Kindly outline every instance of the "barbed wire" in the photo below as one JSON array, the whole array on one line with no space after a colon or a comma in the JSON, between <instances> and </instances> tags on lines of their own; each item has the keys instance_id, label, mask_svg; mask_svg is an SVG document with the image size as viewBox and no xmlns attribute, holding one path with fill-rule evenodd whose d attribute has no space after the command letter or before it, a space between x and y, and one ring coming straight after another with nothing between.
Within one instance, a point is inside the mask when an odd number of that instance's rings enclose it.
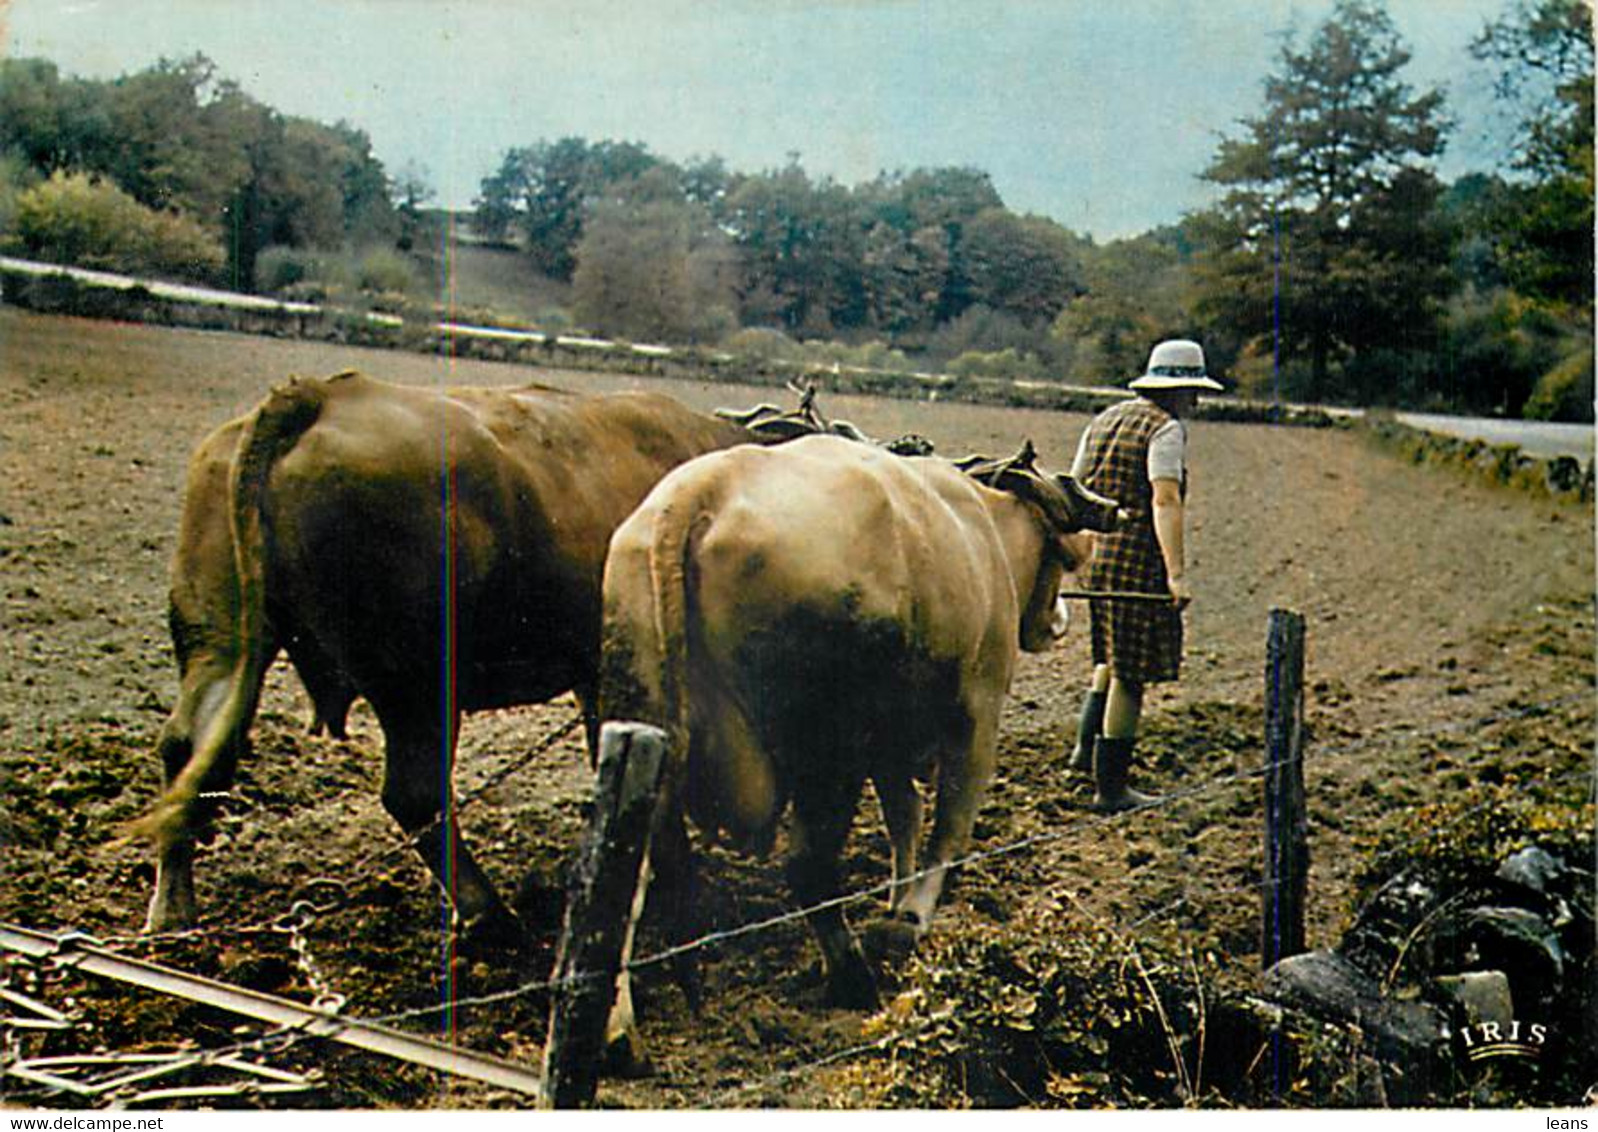
<instances>
[{"instance_id":1,"label":"barbed wire","mask_svg":"<svg viewBox=\"0 0 1598 1132\"><path fill-rule=\"evenodd\" d=\"M946 1011L928 1017L907 1029L898 1030L797 1066L786 1067L758 1080L705 1096L689 1108L716 1107L735 1096L762 1092L785 1081L913 1039L930 1027L952 1016L952 1012ZM1278 885L1280 881L1266 879L1256 882L1226 887L1205 886L1201 894L1186 892L1130 921L1110 922L1095 912L1073 892L1065 892L1068 901L1093 923L1125 947L1135 947L1135 943L1127 940L1149 924L1173 914L1200 895L1209 900L1232 896L1258 894ZM1366 1058L1385 1070L1404 1071L1410 1067L1394 1058L1361 1048L1352 1052L1355 1058ZM1438 829L1449 828L1498 803L1495 798L1472 807ZM1389 851L1401 853L1413 848L1437 832L1434 828ZM1555 779L1551 785L1557 786L1591 775L1591 771L1572 771ZM1158 997L1145 977L1146 988L1151 996Z\"/></svg>"},{"instance_id":2,"label":"barbed wire","mask_svg":"<svg viewBox=\"0 0 1598 1132\"><path fill-rule=\"evenodd\" d=\"M388 845L371 850L347 867L343 878L314 877L295 889L291 899L291 908L308 900L307 893L319 888L337 888L345 895L375 866L406 851L414 851L418 841L439 829L489 792L553 748L582 722L581 714L577 713L454 800L453 814L441 813L424 826L409 834L400 831ZM279 916L243 925L204 921L191 927L161 932L146 932L101 937L108 946L151 946L208 936L220 931L243 935L280 931L285 917ZM335 905L325 901L311 901L312 908L319 913L333 912Z\"/></svg>"},{"instance_id":3,"label":"barbed wire","mask_svg":"<svg viewBox=\"0 0 1598 1132\"><path fill-rule=\"evenodd\" d=\"M1168 793L1150 803L1119 813L1087 814L1065 826L969 853L943 867L953 869L977 865L1065 839L1084 830L1124 821L1135 814L1155 811L1256 780L1286 764L1288 759L1219 776L1189 788ZM814 904L729 928L716 930L628 963L626 971L646 970L688 954L794 923L824 911L841 908L890 893L896 886L930 874L925 868L904 881L889 880ZM359 1019L323 1014L337 1026L361 1021L390 1026L457 1009L488 1006L601 978L597 973L579 972L564 978L526 981L508 989ZM296 924L286 927L284 916L244 926L204 925L158 936L124 937L131 942L154 942L192 937L222 928L241 934L266 931L288 932L294 948L310 927L309 912L332 909L300 901L290 910ZM845 1049L799 1067L782 1070L771 1079L745 1085L717 1096L737 1095L776 1084L795 1075L863 1055L909 1036L898 1032ZM258 1050L267 1053L287 1050L307 1038L326 1039L328 1034L309 1035L298 1025L280 1027L261 1035L204 1053L207 1059ZM457 802L457 812L551 748L581 720L574 718L495 772ZM1574 693L1546 704L1518 705L1432 730L1464 730L1554 712L1580 699L1591 699L1590 693ZM1354 753L1374 745L1390 745L1406 737L1383 732L1342 744L1318 745L1302 753L1304 761L1320 762ZM1188 892L1117 927L1131 934L1193 902L1197 894ZM356 873L412 844L425 830L357 861ZM337 998L323 976L306 975L321 1011ZM1264 881L1205 892L1206 899L1262 891L1276 882ZM1377 860L1400 853L1436 833L1430 829L1407 843L1387 849ZM1498 803L1489 799L1452 819L1450 826ZM1592 772L1575 770L1554 780L1558 784ZM436 828L445 819L442 814L429 828Z\"/></svg>"},{"instance_id":4,"label":"barbed wire","mask_svg":"<svg viewBox=\"0 0 1598 1132\"><path fill-rule=\"evenodd\" d=\"M1215 792L1257 780L1294 761L1290 758L1219 776L1191 788L1166 793L1150 803L1116 813L1088 813L1063 828L1036 833L999 846L972 851L940 867L952 870L979 864L1072 837L1085 827L1091 829L1111 825L1137 814L1153 812ZM624 969L629 972L646 970L696 952L795 923L817 914L846 907L889 894L898 885L924 878L936 869L923 869L900 881L890 879L819 902L732 927L716 930L628 962ZM602 976L579 971L562 979L533 980L505 990L380 1016L376 1021L394 1023L444 1012L454 1007L467 1008L485 1006L533 994L547 993ZM1487 722L1524 716L1530 709L1515 709L1466 724L1479 727ZM1576 700L1573 696L1542 706L1543 711ZM1316 759L1330 757L1334 752L1316 751ZM1335 754L1349 753L1356 745L1347 745Z\"/></svg>"},{"instance_id":5,"label":"barbed wire","mask_svg":"<svg viewBox=\"0 0 1598 1132\"><path fill-rule=\"evenodd\" d=\"M698 1104L689 1107L717 1107L731 1097L765 1090L786 1081L846 1060L872 1053L913 1037L939 1020L931 1017L908 1030L898 1031L797 1066L785 1068L766 1078L708 1096L706 1105ZM1128 922L1108 924L1073 893L1067 892L1067 897L1083 914L1122 943L1151 923L1166 917L1193 902L1197 894L1188 891ZM1534 705L1491 714L1459 725L1477 727L1552 711L1581 699L1591 699L1588 693L1576 693L1546 705ZM1263 879L1256 882L1222 888L1208 885L1202 895L1207 900L1230 896L1261 893L1279 885L1279 880ZM1489 799L1464 812L1440 828L1449 828L1498 803L1498 799ZM1319 756L1341 755L1389 736L1379 736L1332 751L1317 749ZM1225 784L1260 776L1276 768L1268 765L1240 775L1228 776L1219 781ZM1006 852L1053 838L1044 834L999 848L992 853ZM1557 777L1550 786L1561 786L1580 777L1592 777L1593 771L1576 770ZM1432 830L1388 851L1383 857L1413 848L1437 831ZM1212 788L1213 783L1178 796L1168 795L1161 803L1180 801ZM1389 1059L1381 1063L1388 1069L1404 1069L1403 1065ZM1151 805L1140 809L1158 809L1160 805ZM1151 995L1155 994L1151 984L1147 989ZM1368 1051L1360 1056L1372 1057Z\"/></svg>"}]
</instances>

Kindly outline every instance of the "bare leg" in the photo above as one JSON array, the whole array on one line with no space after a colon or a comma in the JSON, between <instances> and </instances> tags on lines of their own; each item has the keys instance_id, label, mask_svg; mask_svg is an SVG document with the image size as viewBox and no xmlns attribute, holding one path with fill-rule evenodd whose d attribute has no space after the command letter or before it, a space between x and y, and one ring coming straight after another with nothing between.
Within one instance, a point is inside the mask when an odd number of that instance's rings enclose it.
<instances>
[{"instance_id":1,"label":"bare leg","mask_svg":"<svg viewBox=\"0 0 1598 1132\"><path fill-rule=\"evenodd\" d=\"M1142 685L1124 680L1118 676L1111 676L1108 685L1108 698L1102 732L1104 736L1114 738L1132 738L1136 734L1143 704L1144 690Z\"/></svg>"}]
</instances>

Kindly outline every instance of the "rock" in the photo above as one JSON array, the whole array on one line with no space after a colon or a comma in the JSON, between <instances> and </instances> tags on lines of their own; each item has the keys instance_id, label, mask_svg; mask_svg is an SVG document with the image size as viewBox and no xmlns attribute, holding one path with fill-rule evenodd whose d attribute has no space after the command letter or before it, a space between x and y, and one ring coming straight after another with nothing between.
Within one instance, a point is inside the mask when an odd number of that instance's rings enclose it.
<instances>
[{"instance_id":1,"label":"rock","mask_svg":"<svg viewBox=\"0 0 1598 1132\"><path fill-rule=\"evenodd\" d=\"M1478 971L1457 975L1442 976L1435 979L1435 984L1445 999L1462 1006L1468 1024L1474 1026L1484 1022L1496 1022L1506 1026L1514 1020L1514 1005L1508 976L1501 971Z\"/></svg>"},{"instance_id":2,"label":"rock","mask_svg":"<svg viewBox=\"0 0 1598 1132\"><path fill-rule=\"evenodd\" d=\"M1375 1045L1377 1056L1384 1060L1418 1064L1431 1055L1446 1038L1446 1020L1438 1009L1426 1003L1399 1001L1385 996L1379 983L1335 951L1317 951L1295 956L1277 963L1263 975L1263 992L1273 1001L1324 1020L1358 1026Z\"/></svg>"},{"instance_id":3,"label":"rock","mask_svg":"<svg viewBox=\"0 0 1598 1132\"><path fill-rule=\"evenodd\" d=\"M1417 951L1410 943L1417 927L1427 921L1441 899L1436 889L1419 877L1401 874L1385 885L1366 905L1338 948L1343 956L1368 973L1384 973L1402 960L1423 965L1430 963L1431 936L1427 933L1420 934Z\"/></svg>"},{"instance_id":4,"label":"rock","mask_svg":"<svg viewBox=\"0 0 1598 1132\"><path fill-rule=\"evenodd\" d=\"M1581 491L1583 472L1580 461L1569 455L1559 455L1547 461L1545 472L1546 487L1550 494L1557 495Z\"/></svg>"},{"instance_id":5,"label":"rock","mask_svg":"<svg viewBox=\"0 0 1598 1132\"><path fill-rule=\"evenodd\" d=\"M1464 937L1486 967L1509 971L1515 1001L1521 1013L1551 1003L1563 989L1566 957L1557 935L1542 916L1519 908L1478 907L1470 911L1464 919Z\"/></svg>"},{"instance_id":6,"label":"rock","mask_svg":"<svg viewBox=\"0 0 1598 1132\"><path fill-rule=\"evenodd\" d=\"M1542 895L1548 895L1552 883L1556 881L1567 871L1563 863L1542 849L1532 846L1517 852L1503 862L1497 872L1497 878Z\"/></svg>"}]
</instances>

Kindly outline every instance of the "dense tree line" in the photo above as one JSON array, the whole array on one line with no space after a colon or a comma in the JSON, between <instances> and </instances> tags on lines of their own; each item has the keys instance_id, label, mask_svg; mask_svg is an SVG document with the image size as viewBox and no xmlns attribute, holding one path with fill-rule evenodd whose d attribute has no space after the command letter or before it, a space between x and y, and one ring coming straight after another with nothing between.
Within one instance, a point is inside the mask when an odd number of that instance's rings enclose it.
<instances>
[{"instance_id":1,"label":"dense tree line","mask_svg":"<svg viewBox=\"0 0 1598 1132\"><path fill-rule=\"evenodd\" d=\"M1498 166L1443 183L1434 166L1456 127L1440 91L1414 89L1405 76L1411 55L1379 0L1340 0L1319 28L1284 40L1256 109L1219 142L1202 177L1216 188L1217 204L1134 238L1098 243L1047 218L1015 213L980 168L944 167L891 172L852 186L807 173L796 154L778 169L736 172L715 155L674 163L633 142L562 137L511 149L481 185L473 225L513 249L561 296L563 324L641 341L725 343L768 350L809 342L903 364L1094 383L1124 383L1157 338L1180 334L1204 340L1215 368L1243 392L1290 398L1585 418L1592 411L1593 31L1583 0L1513 0L1471 45L1518 124ZM361 130L285 116L257 102L198 55L104 83L64 77L46 60L0 60L0 241L34 255L212 279L242 288L325 285L330 268L292 249L385 248L361 269L360 290L393 293L416 283L415 256L433 254L425 171L410 168L391 180Z\"/></svg>"},{"instance_id":2,"label":"dense tree line","mask_svg":"<svg viewBox=\"0 0 1598 1132\"><path fill-rule=\"evenodd\" d=\"M757 174L732 173L715 157L678 166L637 145L567 138L509 151L497 172L483 182L477 213L479 228L495 238L512 235L546 274L573 281L580 317L604 332L700 338L736 325L765 325L805 339L875 333L913 345L976 306L1003 312L1026 326L1046 326L1080 290L1079 238L1052 221L1009 211L985 173L964 167L887 175L853 188L808 176L796 158L780 169Z\"/></svg>"},{"instance_id":3,"label":"dense tree line","mask_svg":"<svg viewBox=\"0 0 1598 1132\"><path fill-rule=\"evenodd\" d=\"M1380 2L1343 0L1305 42L1287 41L1263 87L1263 107L1220 143L1203 177L1222 190L1218 205L1143 236L1099 245L1044 218L1013 213L980 169L916 169L850 187L809 176L798 162L756 174L732 172L716 157L676 166L637 144L566 138L512 150L482 186L478 222L495 237L512 237L547 274L573 281L578 318L603 333L690 341L720 338L733 326L770 326L798 339L877 339L939 365L963 353L1001 353L1034 374L1089 382L1125 380L1157 337L1182 332L1205 340L1217 364L1245 391L1306 399L1566 416L1591 414L1592 28L1581 0L1517 0L1474 41L1475 56L1499 68L1499 94L1519 107L1519 142L1499 170L1443 184L1433 169L1452 127L1441 91L1413 89L1404 77L1411 55Z\"/></svg>"},{"instance_id":4,"label":"dense tree line","mask_svg":"<svg viewBox=\"0 0 1598 1132\"><path fill-rule=\"evenodd\" d=\"M211 61L199 55L105 82L63 77L53 63L39 59L0 60L0 218L25 251L49 255L78 239L78 251L105 256L113 265L149 241L138 233L180 227L193 246L190 258L168 257L171 271L254 290L259 255L269 246L312 247L394 241L401 229L386 174L364 132L344 124L331 126L279 113L249 96L233 81L220 77ZM143 222L135 222L128 201L145 211ZM209 252L194 242L196 235L210 241Z\"/></svg>"}]
</instances>

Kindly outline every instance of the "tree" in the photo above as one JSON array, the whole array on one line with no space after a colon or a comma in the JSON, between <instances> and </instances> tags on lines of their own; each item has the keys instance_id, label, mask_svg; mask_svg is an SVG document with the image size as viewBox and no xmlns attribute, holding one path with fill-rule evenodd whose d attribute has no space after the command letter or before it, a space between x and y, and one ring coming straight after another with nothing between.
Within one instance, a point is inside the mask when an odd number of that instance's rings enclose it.
<instances>
[{"instance_id":1,"label":"tree","mask_svg":"<svg viewBox=\"0 0 1598 1132\"><path fill-rule=\"evenodd\" d=\"M1006 207L987 173L970 167L942 167L931 169L917 169L890 182L893 192L885 203L889 215L898 215L900 228L910 234L919 248L937 251L931 260L945 265L932 319L939 324L953 320L979 300L973 293L966 244L966 227L985 212Z\"/></svg>"},{"instance_id":2,"label":"tree","mask_svg":"<svg viewBox=\"0 0 1598 1132\"><path fill-rule=\"evenodd\" d=\"M1019 216L1003 208L987 208L963 226L962 248L971 301L1014 316L1025 324L1036 325L1049 323L1071 298L1083 292L1076 237L1052 221L1037 216Z\"/></svg>"},{"instance_id":3,"label":"tree","mask_svg":"<svg viewBox=\"0 0 1598 1132\"><path fill-rule=\"evenodd\" d=\"M658 167L632 182L622 183L591 206L576 253L573 294L578 319L598 331L639 341L697 341L717 338L734 327L733 264L726 236L716 228L705 205L685 200L673 175Z\"/></svg>"},{"instance_id":4,"label":"tree","mask_svg":"<svg viewBox=\"0 0 1598 1132\"><path fill-rule=\"evenodd\" d=\"M1072 379L1095 384L1123 384L1140 370L1151 346L1162 338L1194 335L1191 317L1181 289L1187 266L1168 231L1152 233L1081 249L1083 293L1070 299L1052 326L1052 335L1073 345ZM1206 349L1212 370L1219 368L1215 350L1206 335Z\"/></svg>"},{"instance_id":5,"label":"tree","mask_svg":"<svg viewBox=\"0 0 1598 1132\"><path fill-rule=\"evenodd\" d=\"M743 277L739 287L741 313L746 325L775 321L782 329L798 336L827 336L839 329L865 325L867 304L860 269L864 256L866 228L849 191L826 178L813 183L794 158L783 169L744 179L727 203L726 225L739 252Z\"/></svg>"},{"instance_id":6,"label":"tree","mask_svg":"<svg viewBox=\"0 0 1598 1132\"><path fill-rule=\"evenodd\" d=\"M925 332L932 327L949 269L947 239L941 228L928 227L907 233L880 219L866 231L859 268L867 324L894 337Z\"/></svg>"},{"instance_id":7,"label":"tree","mask_svg":"<svg viewBox=\"0 0 1598 1132\"><path fill-rule=\"evenodd\" d=\"M343 123L330 127L304 118L286 118L250 97L232 83L223 83L204 111L231 142L239 164L232 191L222 210L233 287L254 290L258 257L267 246L318 247L391 245L401 229L388 189L388 177L371 152L367 135Z\"/></svg>"},{"instance_id":8,"label":"tree","mask_svg":"<svg viewBox=\"0 0 1598 1132\"><path fill-rule=\"evenodd\" d=\"M1497 216L1503 266L1517 290L1589 309L1593 282L1593 195L1594 40L1591 9L1579 0L1517 0L1504 17L1489 24L1471 46L1474 57L1500 66L1495 93L1518 109L1519 125L1509 163L1531 180L1511 190Z\"/></svg>"},{"instance_id":9,"label":"tree","mask_svg":"<svg viewBox=\"0 0 1598 1132\"><path fill-rule=\"evenodd\" d=\"M0 60L0 152L16 154L44 177L58 171L94 168L89 156L105 153L112 142L112 130L101 85L75 80L61 80L56 65L42 59Z\"/></svg>"},{"instance_id":10,"label":"tree","mask_svg":"<svg viewBox=\"0 0 1598 1132\"><path fill-rule=\"evenodd\" d=\"M1365 352L1402 349L1417 336L1425 340L1448 290L1447 243L1430 229L1405 227L1423 218L1440 190L1425 162L1441 152L1446 127L1437 90L1415 94L1399 75L1411 57L1381 5L1365 0L1341 0L1303 51L1288 42L1281 51L1279 70L1266 78L1264 113L1243 121L1243 136L1223 140L1204 177L1229 189L1221 205L1191 226L1205 253L1197 266L1201 315L1232 327L1259 349L1271 342L1286 364L1307 363L1310 370L1302 394L1317 399L1331 394L1330 371ZM1397 296L1408 304L1402 320L1379 317L1388 298Z\"/></svg>"},{"instance_id":11,"label":"tree","mask_svg":"<svg viewBox=\"0 0 1598 1132\"><path fill-rule=\"evenodd\" d=\"M553 278L569 282L576 267L576 247L582 235L585 210L590 201L599 197L608 187L637 177L661 162L639 143L605 141L590 143L581 138L569 137L553 142L544 141L508 151L497 172L484 180L476 206L476 227L490 238L504 238L513 224L522 228L526 250L539 270Z\"/></svg>"},{"instance_id":12,"label":"tree","mask_svg":"<svg viewBox=\"0 0 1598 1132\"><path fill-rule=\"evenodd\" d=\"M105 83L60 80L53 66L38 59L0 64L0 147L24 155L40 173L78 171L106 178L144 207L159 213L179 213L221 239L228 261L226 277L233 287L252 289L257 256L267 245L320 246L391 240L397 230L386 177L364 133L342 124L330 127L305 119L287 118L248 95L237 83L220 76L213 61L200 54L179 61L162 60L148 69Z\"/></svg>"},{"instance_id":13,"label":"tree","mask_svg":"<svg viewBox=\"0 0 1598 1132\"><path fill-rule=\"evenodd\" d=\"M393 189L400 226L397 248L408 252L428 238L428 225L422 209L436 195L431 183L431 175L423 164L408 161L394 182Z\"/></svg>"},{"instance_id":14,"label":"tree","mask_svg":"<svg viewBox=\"0 0 1598 1132\"><path fill-rule=\"evenodd\" d=\"M239 136L241 109L254 116L270 113L218 78L214 63L201 54L179 61L163 59L149 69L112 81L107 93L112 139L105 153L87 156L89 168L109 174L122 189L149 208L180 207L211 222L217 222L237 190L249 177L249 160ZM244 129L251 139L259 130L254 120Z\"/></svg>"}]
</instances>

